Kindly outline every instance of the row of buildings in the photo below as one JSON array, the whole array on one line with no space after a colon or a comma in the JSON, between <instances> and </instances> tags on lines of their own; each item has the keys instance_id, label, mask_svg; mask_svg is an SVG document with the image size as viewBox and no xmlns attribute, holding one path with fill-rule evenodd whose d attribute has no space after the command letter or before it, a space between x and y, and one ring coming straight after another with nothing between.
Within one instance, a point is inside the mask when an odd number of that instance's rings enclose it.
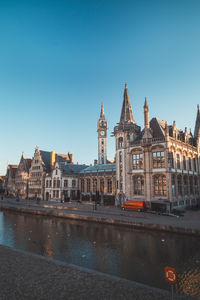
<instances>
[{"instance_id":1,"label":"row of buildings","mask_svg":"<svg viewBox=\"0 0 200 300\"><path fill-rule=\"evenodd\" d=\"M124 199L132 199L146 201L148 205L155 206L164 205L171 208L184 207L199 204L200 198L199 192L200 188L200 113L198 105L194 134L188 131L186 127L184 131L177 128L175 121L171 125L164 121L157 118L149 119L149 108L146 97L144 105L144 129L137 125L134 119L126 83L124 91L123 101L120 119L113 131L116 143L115 159L112 161L107 159L107 122L102 105L97 127L98 141L98 159L91 166L74 164L72 153L65 154L43 151L36 147L33 159L26 158L22 155L19 165L8 165L4 183L5 193L9 196L17 196L23 198L37 198L47 200L54 199L58 200L81 199L91 200L98 197L102 201L120 205Z\"/></svg>"}]
</instances>

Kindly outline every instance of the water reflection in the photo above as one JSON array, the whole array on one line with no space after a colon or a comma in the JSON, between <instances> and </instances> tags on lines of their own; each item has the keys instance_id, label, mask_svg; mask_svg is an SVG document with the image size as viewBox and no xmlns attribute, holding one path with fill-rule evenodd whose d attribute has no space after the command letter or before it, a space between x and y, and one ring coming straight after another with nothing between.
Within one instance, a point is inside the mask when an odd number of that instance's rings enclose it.
<instances>
[{"instance_id":1,"label":"water reflection","mask_svg":"<svg viewBox=\"0 0 200 300\"><path fill-rule=\"evenodd\" d=\"M12 247L25 250L63 261L114 275L161 288L170 289L168 284L164 281L164 266L170 266L176 268L179 274L179 283L176 288L178 292L187 295L194 295L200 300L200 242L198 238L178 235L130 229L116 226L98 225L99 224L59 219L4 212L0 212L0 243Z\"/></svg>"}]
</instances>

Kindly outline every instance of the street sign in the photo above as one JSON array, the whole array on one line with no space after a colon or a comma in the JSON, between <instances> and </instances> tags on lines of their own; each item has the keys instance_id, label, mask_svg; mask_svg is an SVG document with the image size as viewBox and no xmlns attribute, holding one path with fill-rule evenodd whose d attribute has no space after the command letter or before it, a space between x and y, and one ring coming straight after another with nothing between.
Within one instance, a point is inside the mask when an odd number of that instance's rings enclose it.
<instances>
[{"instance_id":1,"label":"street sign","mask_svg":"<svg viewBox=\"0 0 200 300\"><path fill-rule=\"evenodd\" d=\"M165 279L168 283L172 284L176 284L177 282L177 273L175 269L170 267L165 267L164 271L165 275Z\"/></svg>"}]
</instances>

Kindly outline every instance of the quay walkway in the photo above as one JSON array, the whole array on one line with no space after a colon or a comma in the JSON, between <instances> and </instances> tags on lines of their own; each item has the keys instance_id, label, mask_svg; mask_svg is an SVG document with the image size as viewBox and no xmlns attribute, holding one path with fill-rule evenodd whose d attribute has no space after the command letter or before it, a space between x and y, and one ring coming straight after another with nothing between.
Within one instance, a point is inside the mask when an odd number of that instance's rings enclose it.
<instances>
[{"instance_id":1,"label":"quay walkway","mask_svg":"<svg viewBox=\"0 0 200 300\"><path fill-rule=\"evenodd\" d=\"M12 249L4 246L0 246L1 267L0 278L0 299L5 300L71 300L89 300L91 299L102 300L167 300L171 299L169 291L167 291L151 287L124 279L108 275L72 265L49 259L44 257L19 250ZM175 295L173 300L194 299L185 296Z\"/></svg>"},{"instance_id":2,"label":"quay walkway","mask_svg":"<svg viewBox=\"0 0 200 300\"><path fill-rule=\"evenodd\" d=\"M97 206L97 210L94 210L93 204L88 202L84 203L85 202L80 203L76 201L64 203L41 201L37 202L32 200L21 200L17 203L15 199L5 199L0 201L0 209L12 210L27 213L58 217L74 219L115 225L128 226L140 229L156 230L200 236L200 210L196 211L186 211L184 216L179 217L164 215L153 214L149 212L123 211L118 207Z\"/></svg>"}]
</instances>

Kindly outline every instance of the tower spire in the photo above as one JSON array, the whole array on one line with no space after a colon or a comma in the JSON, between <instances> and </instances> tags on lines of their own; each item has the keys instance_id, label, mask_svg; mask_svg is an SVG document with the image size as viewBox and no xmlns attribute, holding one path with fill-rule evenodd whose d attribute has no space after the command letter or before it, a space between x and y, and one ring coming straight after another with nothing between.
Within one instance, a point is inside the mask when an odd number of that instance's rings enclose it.
<instances>
[{"instance_id":1,"label":"tower spire","mask_svg":"<svg viewBox=\"0 0 200 300\"><path fill-rule=\"evenodd\" d=\"M102 102L101 105L101 109L100 118L105 118L104 113L104 107Z\"/></svg>"},{"instance_id":2,"label":"tower spire","mask_svg":"<svg viewBox=\"0 0 200 300\"><path fill-rule=\"evenodd\" d=\"M200 129L200 116L199 103L197 106L197 113L196 120L195 124L194 137L197 138L199 129Z\"/></svg>"},{"instance_id":3,"label":"tower spire","mask_svg":"<svg viewBox=\"0 0 200 300\"><path fill-rule=\"evenodd\" d=\"M135 123L133 116L132 110L131 106L128 92L127 83L125 83L125 86L123 99L123 103L121 112L120 123Z\"/></svg>"},{"instance_id":4,"label":"tower spire","mask_svg":"<svg viewBox=\"0 0 200 300\"><path fill-rule=\"evenodd\" d=\"M144 111L144 126L145 128L149 128L149 108L147 103L147 99L145 96Z\"/></svg>"}]
</instances>

